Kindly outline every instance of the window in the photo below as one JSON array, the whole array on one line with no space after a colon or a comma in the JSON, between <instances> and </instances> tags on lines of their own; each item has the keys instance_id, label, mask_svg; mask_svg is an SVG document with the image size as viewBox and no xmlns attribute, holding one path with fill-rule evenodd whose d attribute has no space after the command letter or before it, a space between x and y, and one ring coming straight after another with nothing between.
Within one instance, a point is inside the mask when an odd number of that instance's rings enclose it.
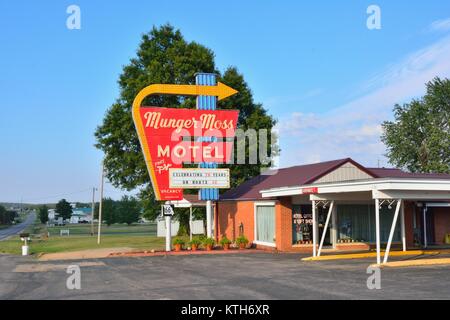
<instances>
[{"instance_id":1,"label":"window","mask_svg":"<svg viewBox=\"0 0 450 320\"><path fill-rule=\"evenodd\" d=\"M337 215L338 225L337 229L338 235L338 240L354 242L376 242L375 227L375 209L374 205L337 205ZM395 212L395 208L389 209L384 206L380 208L380 236L381 242L387 242L389 237L390 230ZM396 228L394 234L393 241L400 241L400 219L398 219Z\"/></svg>"},{"instance_id":2,"label":"window","mask_svg":"<svg viewBox=\"0 0 450 320\"><path fill-rule=\"evenodd\" d=\"M275 245L275 206L271 204L270 205L262 204L255 204L255 242L265 245Z\"/></svg>"}]
</instances>

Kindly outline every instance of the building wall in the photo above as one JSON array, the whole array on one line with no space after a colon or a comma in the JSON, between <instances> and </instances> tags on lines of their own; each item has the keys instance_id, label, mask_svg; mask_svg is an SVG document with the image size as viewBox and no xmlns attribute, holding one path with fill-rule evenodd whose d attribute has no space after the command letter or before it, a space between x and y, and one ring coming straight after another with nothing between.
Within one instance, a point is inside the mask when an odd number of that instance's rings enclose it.
<instances>
[{"instance_id":1,"label":"building wall","mask_svg":"<svg viewBox=\"0 0 450 320\"><path fill-rule=\"evenodd\" d=\"M445 236L446 234L450 234L450 208L433 208L434 217L435 239L435 243L439 245L445 244Z\"/></svg>"},{"instance_id":2,"label":"building wall","mask_svg":"<svg viewBox=\"0 0 450 320\"><path fill-rule=\"evenodd\" d=\"M242 222L244 229L244 235L248 238L250 242L254 242L254 209L255 201L222 201L217 204L217 212L216 237L218 241L224 234L233 241L239 236L239 227ZM280 251L291 252L312 252L312 245L292 245L292 197L280 197L275 203L275 237L276 249ZM405 201L405 232L407 248L414 248L413 227L413 209L414 203ZM445 212L445 214L436 214L436 224L442 224L445 226L440 229L436 228L436 232L443 241L445 233L450 233L450 212ZM336 249L341 250L358 250L369 249L372 245L361 243L336 244ZM401 244L395 243L392 247L399 247ZM264 246L258 246L258 248L264 248Z\"/></svg>"},{"instance_id":3,"label":"building wall","mask_svg":"<svg viewBox=\"0 0 450 320\"><path fill-rule=\"evenodd\" d=\"M278 250L283 251L288 251L292 249L292 204L291 197L281 197L279 201L276 203L275 214L276 214L275 221L276 226L275 227L276 246Z\"/></svg>"},{"instance_id":4,"label":"building wall","mask_svg":"<svg viewBox=\"0 0 450 320\"><path fill-rule=\"evenodd\" d=\"M241 223L243 224L244 234L250 242L254 242L254 201L220 201L217 205L217 213L218 211L216 236L219 240L225 234L230 240L234 241L239 235L239 227Z\"/></svg>"}]
</instances>

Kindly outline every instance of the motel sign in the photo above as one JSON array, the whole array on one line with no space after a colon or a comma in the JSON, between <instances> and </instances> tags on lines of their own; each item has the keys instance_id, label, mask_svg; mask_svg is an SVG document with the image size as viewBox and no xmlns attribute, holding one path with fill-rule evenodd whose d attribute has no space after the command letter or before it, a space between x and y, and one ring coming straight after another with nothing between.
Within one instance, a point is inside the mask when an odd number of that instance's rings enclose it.
<instances>
[{"instance_id":1,"label":"motel sign","mask_svg":"<svg viewBox=\"0 0 450 320\"><path fill-rule=\"evenodd\" d=\"M208 179L177 179L172 173L172 178L174 187L170 185L171 170L182 169L184 163L223 163L228 162L232 154L233 145L239 110L207 110L153 107L140 107L145 97L155 94L190 95L217 96L219 100L235 94L237 91L219 82L216 86L186 85L171 85L157 84L148 86L139 92L134 101L132 111L135 124L156 199L161 200L183 200L183 188L222 188L229 187L229 173L224 175L218 168L215 175L202 169L189 169L201 171L203 178L208 177Z\"/></svg>"}]
</instances>

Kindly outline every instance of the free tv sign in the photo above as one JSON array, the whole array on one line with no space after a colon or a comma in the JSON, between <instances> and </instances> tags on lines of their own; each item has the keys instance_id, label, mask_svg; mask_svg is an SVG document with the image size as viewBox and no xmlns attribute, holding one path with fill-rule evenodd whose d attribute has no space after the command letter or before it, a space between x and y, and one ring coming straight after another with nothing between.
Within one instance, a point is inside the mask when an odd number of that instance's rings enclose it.
<instances>
[{"instance_id":1,"label":"free tv sign","mask_svg":"<svg viewBox=\"0 0 450 320\"><path fill-rule=\"evenodd\" d=\"M218 86L172 85L152 85L143 89L134 100L133 107L133 119L136 127L155 195L156 200L183 200L183 188L170 188L169 179L169 169L183 168L183 163L192 163L209 162L224 163L230 159L239 111L235 110L206 110L148 107L141 107L141 103L146 96L153 94L208 95L215 95L222 99L236 93L236 91L218 82ZM211 137L205 140L204 137Z\"/></svg>"}]
</instances>

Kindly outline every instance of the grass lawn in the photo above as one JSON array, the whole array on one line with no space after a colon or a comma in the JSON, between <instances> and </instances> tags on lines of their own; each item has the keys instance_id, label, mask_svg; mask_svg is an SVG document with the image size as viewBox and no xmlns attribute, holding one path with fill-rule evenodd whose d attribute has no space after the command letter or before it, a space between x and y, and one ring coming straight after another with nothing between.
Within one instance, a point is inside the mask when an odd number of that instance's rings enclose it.
<instances>
[{"instance_id":1,"label":"grass lawn","mask_svg":"<svg viewBox=\"0 0 450 320\"><path fill-rule=\"evenodd\" d=\"M101 244L97 245L97 235L90 236L91 227L90 224L74 225L68 225L60 227L47 227L41 224L36 224L29 227L27 231L31 233L30 254L65 252L102 248L110 248L127 247L135 249L150 250L163 250L165 247L165 238L156 238L156 224L148 224L122 225L102 226L102 231ZM0 241L0 253L11 254L21 254L22 241L14 237L8 240ZM59 236L61 229L70 229L70 236ZM50 237L46 239L41 238L48 230ZM184 237L185 241L188 242L188 237ZM95 232L97 232L97 226L95 226ZM37 235L41 235L40 239Z\"/></svg>"},{"instance_id":2,"label":"grass lawn","mask_svg":"<svg viewBox=\"0 0 450 320\"><path fill-rule=\"evenodd\" d=\"M154 249L156 250L165 248L165 239L154 236L132 235L106 235L102 237L100 246L97 243L97 236L62 236L64 237L57 236L51 237L46 240L32 240L30 244L30 253L34 254L43 253L51 253L82 250L102 248L128 247L138 249L149 250ZM19 240L8 240L0 242L0 253L19 254L21 253L22 242Z\"/></svg>"},{"instance_id":3,"label":"grass lawn","mask_svg":"<svg viewBox=\"0 0 450 320\"><path fill-rule=\"evenodd\" d=\"M110 226L102 225L101 229L102 235L132 234L152 235L156 236L157 226L154 222L149 224L133 224L129 226L125 224L115 224ZM47 229L51 236L60 236L60 230L69 230L71 235L90 235L91 231L91 224L72 224L72 225L49 227ZM98 225L94 223L94 233L97 233Z\"/></svg>"}]
</instances>

